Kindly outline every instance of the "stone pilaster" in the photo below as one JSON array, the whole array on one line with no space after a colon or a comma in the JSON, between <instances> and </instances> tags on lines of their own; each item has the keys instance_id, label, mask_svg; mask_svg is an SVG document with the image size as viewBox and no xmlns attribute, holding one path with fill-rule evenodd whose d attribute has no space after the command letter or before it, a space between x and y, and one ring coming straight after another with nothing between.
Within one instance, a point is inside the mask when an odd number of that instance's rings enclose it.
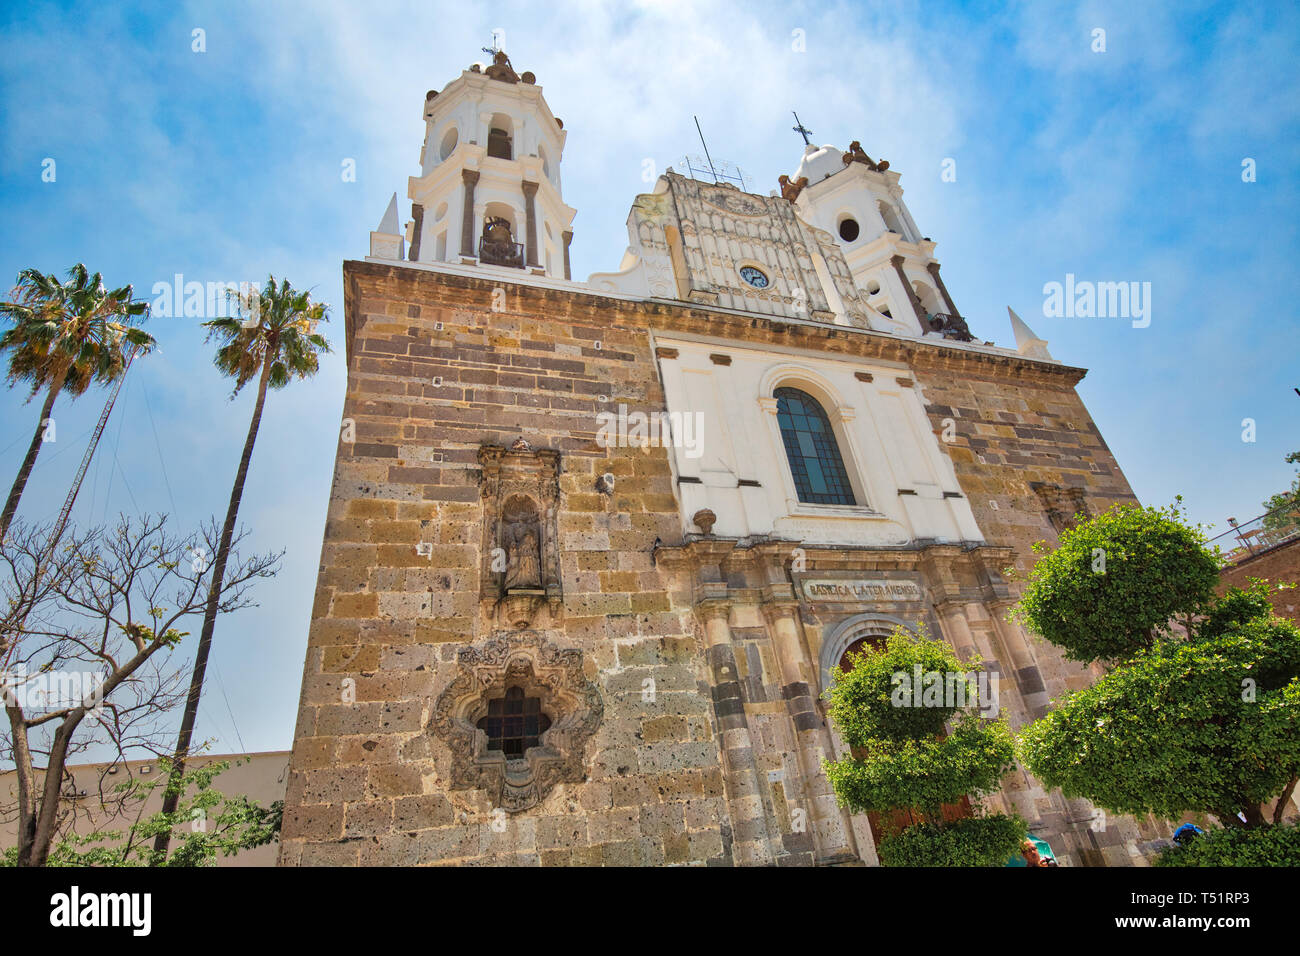
<instances>
[{"instance_id":1,"label":"stone pilaster","mask_svg":"<svg viewBox=\"0 0 1300 956\"><path fill-rule=\"evenodd\" d=\"M730 603L722 600L708 599L697 605L697 612L704 625L707 647L706 654L711 676L711 690L722 746L724 781L732 818L733 858L738 865L771 865L774 861L771 835L754 753L753 741L748 727L735 658L729 621Z\"/></svg>"},{"instance_id":2,"label":"stone pilaster","mask_svg":"<svg viewBox=\"0 0 1300 956\"><path fill-rule=\"evenodd\" d=\"M464 169L462 175L464 186L464 207L462 229L461 255L468 257L476 256L476 251L474 243L474 194L479 175L478 170Z\"/></svg>"},{"instance_id":3,"label":"stone pilaster","mask_svg":"<svg viewBox=\"0 0 1300 956\"><path fill-rule=\"evenodd\" d=\"M424 210L422 204L412 203L413 233L408 257L410 261L418 261L421 244Z\"/></svg>"},{"instance_id":4,"label":"stone pilaster","mask_svg":"<svg viewBox=\"0 0 1300 956\"><path fill-rule=\"evenodd\" d=\"M781 691L795 731L796 753L807 814L811 827L812 840L806 842L798 839L805 834L792 833L789 838L792 851L814 851L817 863L835 862L853 858L855 854L832 789L821 766L822 758L834 757L834 750L824 721L817 710L815 700L816 693L812 677L815 670L806 658L799 635L796 603L791 599L766 601L762 609L771 634L782 683Z\"/></svg>"},{"instance_id":5,"label":"stone pilaster","mask_svg":"<svg viewBox=\"0 0 1300 956\"><path fill-rule=\"evenodd\" d=\"M914 314L920 326L922 333L928 331L929 327L926 320L925 311L903 269L904 256L896 255L891 258L891 262L903 286Z\"/></svg>"},{"instance_id":6,"label":"stone pilaster","mask_svg":"<svg viewBox=\"0 0 1300 956\"><path fill-rule=\"evenodd\" d=\"M526 262L529 267L539 267L538 244L537 236L538 234L535 207L535 197L540 184L523 180L522 187L525 199L525 210Z\"/></svg>"},{"instance_id":7,"label":"stone pilaster","mask_svg":"<svg viewBox=\"0 0 1300 956\"><path fill-rule=\"evenodd\" d=\"M1007 619L1007 614L1016 602L992 602L988 605L994 628L1005 651L1007 663L1026 712L1026 719L1032 720L1045 712L1049 699L1042 673L1026 635L1018 625Z\"/></svg>"},{"instance_id":8,"label":"stone pilaster","mask_svg":"<svg viewBox=\"0 0 1300 956\"><path fill-rule=\"evenodd\" d=\"M949 309L949 313L960 318L960 314L952 299L940 274L940 265L936 262L930 262L927 267Z\"/></svg>"},{"instance_id":9,"label":"stone pilaster","mask_svg":"<svg viewBox=\"0 0 1300 956\"><path fill-rule=\"evenodd\" d=\"M562 233L562 237L564 246L563 252L564 270L564 277L567 281L571 279L570 252L570 247L573 237L573 232L567 230Z\"/></svg>"}]
</instances>

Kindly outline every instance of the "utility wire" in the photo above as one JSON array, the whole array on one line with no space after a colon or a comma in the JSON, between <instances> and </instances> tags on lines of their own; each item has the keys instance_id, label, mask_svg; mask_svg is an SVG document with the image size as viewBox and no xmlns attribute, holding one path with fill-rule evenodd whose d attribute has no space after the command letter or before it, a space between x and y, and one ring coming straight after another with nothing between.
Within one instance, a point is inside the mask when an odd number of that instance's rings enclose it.
<instances>
[{"instance_id":1,"label":"utility wire","mask_svg":"<svg viewBox=\"0 0 1300 956\"><path fill-rule=\"evenodd\" d=\"M152 404L147 387L141 382L140 387L144 394L145 405L150 422L161 471L172 507L173 514L177 514L178 510L170 484L166 469L165 458L162 452L155 419L152 410ZM211 661L213 672L223 697L235 736L239 744L240 753L246 753L247 749L243 741L222 679L216 663Z\"/></svg>"},{"instance_id":2,"label":"utility wire","mask_svg":"<svg viewBox=\"0 0 1300 956\"><path fill-rule=\"evenodd\" d=\"M141 382L141 389L144 394L145 403L153 434L161 471L171 504L173 516L177 513L177 508L170 484L153 413L151 400L146 386Z\"/></svg>"},{"instance_id":3,"label":"utility wire","mask_svg":"<svg viewBox=\"0 0 1300 956\"><path fill-rule=\"evenodd\" d=\"M107 517L111 499L111 493L115 471L110 464L109 470L108 483L104 505L104 512L101 524L107 525ZM127 416L123 414L119 416L119 430L114 440L113 459L115 463L117 460L117 450L120 444L121 433ZM117 469L120 470L120 463Z\"/></svg>"},{"instance_id":4,"label":"utility wire","mask_svg":"<svg viewBox=\"0 0 1300 956\"><path fill-rule=\"evenodd\" d=\"M239 749L241 753L247 753L247 749L240 734L225 688L218 669L214 662L213 666L214 674L217 678L218 686L223 696L232 725L239 744Z\"/></svg>"}]
</instances>

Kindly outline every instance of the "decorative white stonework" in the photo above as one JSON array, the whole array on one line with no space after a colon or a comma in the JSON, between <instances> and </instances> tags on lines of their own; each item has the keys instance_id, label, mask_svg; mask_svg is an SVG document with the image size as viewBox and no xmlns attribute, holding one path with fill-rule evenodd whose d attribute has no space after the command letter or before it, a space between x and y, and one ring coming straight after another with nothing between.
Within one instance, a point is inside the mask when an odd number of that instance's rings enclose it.
<instances>
[{"instance_id":1,"label":"decorative white stonework","mask_svg":"<svg viewBox=\"0 0 1300 956\"><path fill-rule=\"evenodd\" d=\"M790 320L820 322L901 336L940 336L965 346L1011 354L1014 350L975 344L941 280L932 241L923 237L904 202L898 174L885 162L871 159L855 141L846 152L830 145L807 147L792 177L781 176L781 190L766 196L743 192L730 184L699 181L668 170L650 193L637 196L627 222L630 241L617 271L591 274L586 287L619 297L685 301ZM502 280L552 288L573 288L569 251L576 210L562 202L561 161L567 135L530 72L517 73L500 50L491 65L474 64L440 92L430 90L424 103L425 135L418 176L409 178L410 218L403 224L395 193L370 241L369 258L438 271L495 275ZM1045 344L1013 316L1017 355L1055 363Z\"/></svg>"},{"instance_id":2,"label":"decorative white stonework","mask_svg":"<svg viewBox=\"0 0 1300 956\"><path fill-rule=\"evenodd\" d=\"M809 543L896 547L922 540L957 543L983 540L966 498L961 493L952 463L932 429L919 388L901 385L910 376L906 368L799 355L757 347L656 336L655 347L676 355L659 361L669 414L702 414L702 440L693 458L684 447L669 449L685 533L696 533L691 517L703 509L716 515L713 533L724 538L766 535ZM779 430L775 392L780 387L795 387L817 399L829 417L857 504L845 506L800 502ZM713 357L723 352L730 364L718 364Z\"/></svg>"},{"instance_id":3,"label":"decorative white stonework","mask_svg":"<svg viewBox=\"0 0 1300 956\"><path fill-rule=\"evenodd\" d=\"M873 327L915 337L927 331L920 321L927 314L948 314L953 312L930 266L934 263L934 243L923 237L904 202L899 173L889 170L887 163L872 161L859 147L846 153L828 145L819 147L808 146L793 179L807 178L807 185L798 192L795 207L810 224L833 235L840 246Z\"/></svg>"},{"instance_id":4,"label":"decorative white stonework","mask_svg":"<svg viewBox=\"0 0 1300 956\"><path fill-rule=\"evenodd\" d=\"M405 245L398 219L397 196L394 192L377 230L372 232L370 238L370 256L378 258L401 260L405 257Z\"/></svg>"},{"instance_id":5,"label":"decorative white stonework","mask_svg":"<svg viewBox=\"0 0 1300 956\"><path fill-rule=\"evenodd\" d=\"M617 273L594 273L587 281L595 289L677 299L793 319L820 321L868 329L870 324L847 265L833 236L801 219L787 200L744 193L730 185L703 183L668 170L657 182L655 192L637 197L628 220L630 246Z\"/></svg>"},{"instance_id":6,"label":"decorative white stonework","mask_svg":"<svg viewBox=\"0 0 1300 956\"><path fill-rule=\"evenodd\" d=\"M560 121L552 114L532 73L516 73L504 53L498 53L493 64L485 68L475 64L441 91L430 91L424 103L425 139L420 156L420 174L409 178L407 194L411 201L410 220L405 230L390 230L387 213L384 226L372 236L372 258L402 259L407 253L390 240L396 231L409 242L409 260L417 262L479 265L488 270L507 270L512 277L534 275L568 279L568 250L575 210L562 201L560 167L566 136Z\"/></svg>"},{"instance_id":7,"label":"decorative white stonework","mask_svg":"<svg viewBox=\"0 0 1300 956\"><path fill-rule=\"evenodd\" d=\"M1037 337L1033 332L1008 305L1008 312L1018 352L1022 355L1031 358L1047 360L1052 360L1047 341Z\"/></svg>"}]
</instances>

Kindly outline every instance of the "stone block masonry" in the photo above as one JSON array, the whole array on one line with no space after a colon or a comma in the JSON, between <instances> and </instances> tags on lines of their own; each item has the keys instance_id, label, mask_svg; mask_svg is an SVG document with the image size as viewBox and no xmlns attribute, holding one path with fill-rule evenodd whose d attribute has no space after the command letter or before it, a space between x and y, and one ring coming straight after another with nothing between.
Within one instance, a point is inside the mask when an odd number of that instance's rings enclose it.
<instances>
[{"instance_id":1,"label":"stone block masonry","mask_svg":"<svg viewBox=\"0 0 1300 956\"><path fill-rule=\"evenodd\" d=\"M324 540L289 790L282 862L292 864L729 864L732 841L700 635L687 596L668 593L652 562L653 542L681 538L665 450L597 446L598 414L614 403L649 412L664 405L644 324L597 298L350 262L345 269L349 380L343 418L352 420L355 442L340 444ZM500 628L480 596L482 552L479 448L512 444L522 436L532 447L560 452L558 535L563 607L539 628L542 639L582 651L585 672L604 698L603 719L584 749L585 780L560 784L527 813L501 813L484 790L453 789L455 755L429 728L434 700L457 677L457 650L488 639ZM609 472L617 477L612 497L595 491L596 477Z\"/></svg>"},{"instance_id":2,"label":"stone block masonry","mask_svg":"<svg viewBox=\"0 0 1300 956\"><path fill-rule=\"evenodd\" d=\"M821 323L788 322L685 303L638 301L378 262L347 262L344 271L348 391L327 518L288 786L281 861L285 865L807 865L875 859L870 833L836 806L820 762L836 753L825 717L819 660L829 627L804 607L787 567L791 542L722 540L682 527L669 448L601 448L599 413L622 406L649 414L668 410L651 336L661 331L724 343L894 366L918 390L937 433L953 418L956 438L945 446L987 541L976 551L917 543L914 550L824 549L809 552L808 575L903 576L924 586L924 617L960 650L979 649L1012 684L1005 698L1015 724L1041 713L1049 697L1092 679L1002 619L1015 597L997 569L1030 564L1032 542L1055 534L1044 501L1081 499L1092 510L1133 496L1074 391L1081 370ZM540 504L535 526L544 539L538 587L498 593L494 548L510 508L496 512L484 472L484 449L496 449L502 478ZM1101 862L1132 845L1131 822L1100 843L1088 833L1089 807L1048 794L1024 774L1013 774L1000 801L1034 821L1072 863ZM553 727L525 759L501 760L466 740L506 682L541 700ZM612 491L596 487L605 474L614 476Z\"/></svg>"}]
</instances>

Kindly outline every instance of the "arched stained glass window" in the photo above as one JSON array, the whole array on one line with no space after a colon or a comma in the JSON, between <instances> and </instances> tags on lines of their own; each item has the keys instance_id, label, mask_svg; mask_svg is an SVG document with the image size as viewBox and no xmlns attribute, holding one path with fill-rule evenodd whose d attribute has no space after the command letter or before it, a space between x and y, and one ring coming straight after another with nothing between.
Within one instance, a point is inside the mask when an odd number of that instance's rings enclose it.
<instances>
[{"instance_id":1,"label":"arched stained glass window","mask_svg":"<svg viewBox=\"0 0 1300 956\"><path fill-rule=\"evenodd\" d=\"M773 395L777 400L778 423L799 499L803 502L821 504L852 505L856 502L828 415L815 398L795 388L778 388Z\"/></svg>"}]
</instances>

